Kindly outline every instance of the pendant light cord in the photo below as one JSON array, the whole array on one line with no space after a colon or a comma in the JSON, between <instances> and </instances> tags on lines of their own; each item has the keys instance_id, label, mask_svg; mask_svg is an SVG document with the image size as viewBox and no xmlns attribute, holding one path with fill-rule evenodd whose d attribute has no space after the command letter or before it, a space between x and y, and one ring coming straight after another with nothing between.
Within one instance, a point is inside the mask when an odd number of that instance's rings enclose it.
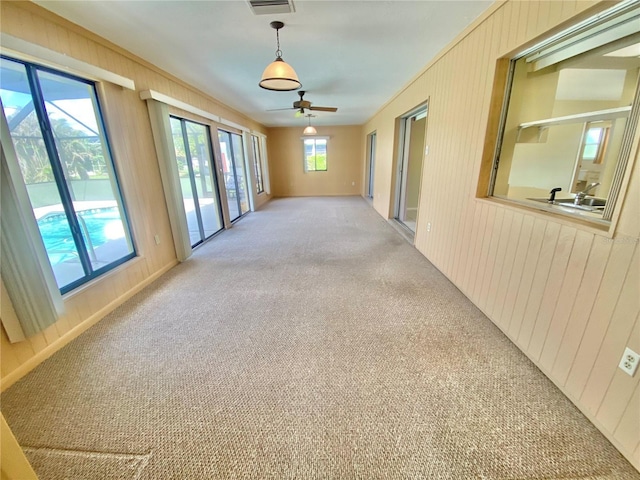
<instances>
[{"instance_id":1,"label":"pendant light cord","mask_svg":"<svg viewBox=\"0 0 640 480\"><path fill-rule=\"evenodd\" d=\"M283 57L282 56L282 51L280 50L279 35L279 29L276 29L277 43L276 57L279 58Z\"/></svg>"}]
</instances>

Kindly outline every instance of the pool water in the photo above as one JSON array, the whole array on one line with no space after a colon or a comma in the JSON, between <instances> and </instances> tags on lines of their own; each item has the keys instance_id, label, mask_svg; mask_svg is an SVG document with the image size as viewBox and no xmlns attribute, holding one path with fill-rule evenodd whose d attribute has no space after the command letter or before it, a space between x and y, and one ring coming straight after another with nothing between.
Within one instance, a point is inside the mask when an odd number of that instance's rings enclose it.
<instances>
[{"instance_id":1,"label":"pool water","mask_svg":"<svg viewBox=\"0 0 640 480\"><path fill-rule=\"evenodd\" d=\"M87 248L91 256L91 245L94 252L101 246L113 240L125 237L122 221L117 207L108 207L83 210L77 212L82 233ZM39 219L37 223L50 261L53 266L63 262L79 258L66 215L58 212L51 212Z\"/></svg>"}]
</instances>

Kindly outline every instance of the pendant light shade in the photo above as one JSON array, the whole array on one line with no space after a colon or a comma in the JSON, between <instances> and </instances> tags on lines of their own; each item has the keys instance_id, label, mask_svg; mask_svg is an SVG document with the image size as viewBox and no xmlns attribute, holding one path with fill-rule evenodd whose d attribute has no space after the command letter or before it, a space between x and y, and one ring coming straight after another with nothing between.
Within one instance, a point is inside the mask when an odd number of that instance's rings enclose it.
<instances>
[{"instance_id":1,"label":"pendant light shade","mask_svg":"<svg viewBox=\"0 0 640 480\"><path fill-rule=\"evenodd\" d=\"M307 115L309 124L308 125L303 131L303 135L315 135L317 134L317 130L311 125L311 117L314 115L308 114Z\"/></svg>"},{"instance_id":2,"label":"pendant light shade","mask_svg":"<svg viewBox=\"0 0 640 480\"><path fill-rule=\"evenodd\" d=\"M285 25L281 22L275 21L269 25L276 30L277 44L276 59L265 68L259 86L267 90L280 91L286 91L297 90L302 86L294 69L283 60L279 42L279 29Z\"/></svg>"}]
</instances>

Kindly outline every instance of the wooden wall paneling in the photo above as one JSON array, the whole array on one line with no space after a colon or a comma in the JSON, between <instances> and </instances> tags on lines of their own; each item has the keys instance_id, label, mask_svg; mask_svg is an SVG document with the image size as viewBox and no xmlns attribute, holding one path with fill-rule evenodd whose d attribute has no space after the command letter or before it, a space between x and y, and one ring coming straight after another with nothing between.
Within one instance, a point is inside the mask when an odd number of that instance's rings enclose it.
<instances>
[{"instance_id":1,"label":"wooden wall paneling","mask_svg":"<svg viewBox=\"0 0 640 480\"><path fill-rule=\"evenodd\" d=\"M583 281L581 282L565 329L556 351L552 341L547 341L541 356L541 364L552 373L557 382L561 385L565 384L575 356L578 350L594 305L611 251L612 243L603 237L595 236L593 242L583 277Z\"/></svg>"},{"instance_id":2,"label":"wooden wall paneling","mask_svg":"<svg viewBox=\"0 0 640 480\"><path fill-rule=\"evenodd\" d=\"M22 341L11 344L10 348L15 356L15 360L16 359L20 365L25 362L32 357L35 353L31 343L27 341ZM9 344L9 343L4 331L2 333L3 341L0 345L0 349L4 347L5 343Z\"/></svg>"},{"instance_id":3,"label":"wooden wall paneling","mask_svg":"<svg viewBox=\"0 0 640 480\"><path fill-rule=\"evenodd\" d=\"M444 130L448 128L454 128L452 124L456 100L450 89L442 89L443 100L439 114L435 120L439 122L442 128L440 137L438 141L440 153L435 171L434 178L449 184L447 177L448 166L455 161L450 137L444 134ZM436 238L436 256L434 259L442 270L444 270L443 265L445 261L445 251L442 247L443 243L448 238L449 223L445 220L451 208L451 204L445 204L446 200L452 201L455 196L455 188L453 185L450 190L450 196L448 200L438 195L438 203L434 213L435 223L437 225ZM441 81L445 78L451 75L455 68L457 59L455 55L451 55L445 61L443 58L442 77Z\"/></svg>"},{"instance_id":4,"label":"wooden wall paneling","mask_svg":"<svg viewBox=\"0 0 640 480\"><path fill-rule=\"evenodd\" d=\"M512 313L512 318L509 327L509 334L514 340L518 340L526 308L534 278L535 271L543 241L547 222L537 217L534 221L532 232L527 251L525 261L520 278L520 282Z\"/></svg>"},{"instance_id":5,"label":"wooden wall paneling","mask_svg":"<svg viewBox=\"0 0 640 480\"><path fill-rule=\"evenodd\" d=\"M455 213L451 236L453 243L448 249L449 253L448 260L445 268L449 278L457 277L460 260L459 248L464 241L463 235L465 220L468 216L470 199L467 193L471 179L468 172L472 165L472 140L458 145L458 161L455 165L451 165L451 183L459 186L455 200ZM475 108L473 89L467 89L460 97L460 102L458 114L458 124L457 129L468 139L473 136L474 123L466 121L466 113L472 114ZM474 56L469 41L464 41L459 47L461 63L457 72L463 71L468 68L470 84L476 84L478 76L478 63L479 59Z\"/></svg>"},{"instance_id":6,"label":"wooden wall paneling","mask_svg":"<svg viewBox=\"0 0 640 480\"><path fill-rule=\"evenodd\" d=\"M520 331L518 335L518 341L526 351L529 343L534 326L540 307L546 286L559 237L561 226L554 222L549 222L546 227L542 244L538 258L533 279L529 291Z\"/></svg>"},{"instance_id":7,"label":"wooden wall paneling","mask_svg":"<svg viewBox=\"0 0 640 480\"><path fill-rule=\"evenodd\" d=\"M486 282L488 274L493 267L489 262L491 249L499 240L499 235L504 217L504 209L491 208L483 240L483 244L478 265L478 270L475 279L473 291L473 296L476 300L476 304L482 309L486 303L481 297L482 288Z\"/></svg>"},{"instance_id":8,"label":"wooden wall paneling","mask_svg":"<svg viewBox=\"0 0 640 480\"><path fill-rule=\"evenodd\" d=\"M74 58L86 61L88 60L85 56L86 51L82 45L87 43L87 39L81 36L75 32L67 32L65 28L59 27L61 31L61 35L66 35L65 41L68 46L68 51L70 55Z\"/></svg>"},{"instance_id":9,"label":"wooden wall paneling","mask_svg":"<svg viewBox=\"0 0 640 480\"><path fill-rule=\"evenodd\" d=\"M508 289L512 273L516 259L516 253L522 230L524 215L518 212L514 212L505 251L499 249L499 254L503 262L498 282L490 291L488 303L488 313L494 321L501 329L505 330L504 318L502 314L504 309Z\"/></svg>"},{"instance_id":10,"label":"wooden wall paneling","mask_svg":"<svg viewBox=\"0 0 640 480\"><path fill-rule=\"evenodd\" d=\"M43 350L47 347L47 343L43 333L39 332L26 340L30 343L35 354L37 354Z\"/></svg>"},{"instance_id":11,"label":"wooden wall paneling","mask_svg":"<svg viewBox=\"0 0 640 480\"><path fill-rule=\"evenodd\" d=\"M498 285L499 285L506 257L505 254L509 246L509 241L513 226L514 210L505 210L504 214L501 231L496 242L493 252L490 252L491 266L491 275L484 280L481 295L482 309L489 315L493 316Z\"/></svg>"},{"instance_id":12,"label":"wooden wall paneling","mask_svg":"<svg viewBox=\"0 0 640 480\"><path fill-rule=\"evenodd\" d=\"M448 267L448 275L454 282L459 282L460 278L461 252L463 244L466 243L465 232L469 216L469 211L473 204L467 193L469 183L471 180L470 175L465 175L460 172L467 172L472 166L473 156L471 142L464 146L462 162L463 167L459 172L453 173L462 176L462 188L459 194L459 212L456 222L454 237L455 244L451 247L451 261ZM479 56L473 54L472 45L467 38L463 41L461 46L464 50L464 60L469 66L470 77L469 81L473 85L477 84L479 77ZM468 105L471 111L475 111L477 103L477 98L472 89L467 89L467 94L464 105ZM464 122L465 126L465 136L472 135L474 123L468 122Z\"/></svg>"},{"instance_id":13,"label":"wooden wall paneling","mask_svg":"<svg viewBox=\"0 0 640 480\"><path fill-rule=\"evenodd\" d=\"M551 0L546 0L539 3L539 7L537 23L536 28L536 34L539 34L545 31L550 23Z\"/></svg>"},{"instance_id":14,"label":"wooden wall paneling","mask_svg":"<svg viewBox=\"0 0 640 480\"><path fill-rule=\"evenodd\" d=\"M463 285L463 290L469 298L472 298L473 286L475 279L475 274L478 270L478 265L477 263L480 250L482 246L482 237L486 229L486 222L489 208L488 204L476 202L476 211L474 215L473 229L469 241L469 248L467 258L467 267L465 271L465 282Z\"/></svg>"},{"instance_id":15,"label":"wooden wall paneling","mask_svg":"<svg viewBox=\"0 0 640 480\"><path fill-rule=\"evenodd\" d=\"M0 339L0 371L3 377L17 368L18 368L21 363L18 358L7 338L3 330Z\"/></svg>"},{"instance_id":16,"label":"wooden wall paneling","mask_svg":"<svg viewBox=\"0 0 640 480\"><path fill-rule=\"evenodd\" d=\"M478 276L482 274L480 267L483 262L486 263L486 257L491 239L491 234L495 221L496 209L494 205L485 204L486 217L480 219L479 228L479 235L473 259L469 288L469 296L475 301L477 301L476 286L478 283Z\"/></svg>"},{"instance_id":17,"label":"wooden wall paneling","mask_svg":"<svg viewBox=\"0 0 640 480\"><path fill-rule=\"evenodd\" d=\"M627 451L634 452L634 456L636 460L640 460L640 383L636 382L635 390L613 434L615 439L627 449Z\"/></svg>"},{"instance_id":18,"label":"wooden wall paneling","mask_svg":"<svg viewBox=\"0 0 640 480\"><path fill-rule=\"evenodd\" d=\"M514 45L521 45L525 43L528 39L527 32L527 25L529 21L530 15L530 9L532 6L532 2L528 1L524 2L516 2L520 4L519 15L516 31L515 40Z\"/></svg>"},{"instance_id":19,"label":"wooden wall paneling","mask_svg":"<svg viewBox=\"0 0 640 480\"><path fill-rule=\"evenodd\" d=\"M54 343L59 337L59 335L55 324L53 324L48 327L42 331L42 332L47 343L47 345L50 345Z\"/></svg>"},{"instance_id":20,"label":"wooden wall paneling","mask_svg":"<svg viewBox=\"0 0 640 480\"><path fill-rule=\"evenodd\" d=\"M530 0L526 2L529 4L529 10L527 16L526 15L525 27L523 30L525 39L530 39L535 37L537 33L537 27L538 23L537 21L540 8L540 2L536 0Z\"/></svg>"},{"instance_id":21,"label":"wooden wall paneling","mask_svg":"<svg viewBox=\"0 0 640 480\"><path fill-rule=\"evenodd\" d=\"M542 313L533 335L529 350L531 356L539 360L542 365L547 371L551 371L552 362L547 361L551 358L555 359L555 354L558 349L575 303L577 292L584 278L584 274L594 237L590 232L577 231L571 253L561 286L558 286L558 296L553 312ZM545 314L549 320L548 324L544 325ZM547 357L543 357L544 351Z\"/></svg>"},{"instance_id":22,"label":"wooden wall paneling","mask_svg":"<svg viewBox=\"0 0 640 480\"><path fill-rule=\"evenodd\" d=\"M71 329L76 328L81 322L82 324L83 318L79 314L77 307L75 305L67 303L65 306L66 311L65 315L67 316Z\"/></svg>"},{"instance_id":23,"label":"wooden wall paneling","mask_svg":"<svg viewBox=\"0 0 640 480\"><path fill-rule=\"evenodd\" d=\"M456 198L459 194L459 178L453 180L450 172L453 165L457 170L460 159L457 145L453 138L445 132L457 129L460 92L456 92L449 88L442 88L446 99L446 104L443 104L442 119L442 136L440 140L442 147L443 154L440 158L441 160L440 177L436 177L440 181L452 186L447 190L451 193L449 199L441 197L442 208L438 208L438 242L437 246L438 262L442 271L447 273L448 251L444 246L452 238L450 215L454 215L455 203ZM460 63L461 59L457 52L451 52L450 58L445 63L446 67L442 73L441 82L446 85L447 78L452 78L463 68Z\"/></svg>"},{"instance_id":24,"label":"wooden wall paneling","mask_svg":"<svg viewBox=\"0 0 640 480\"><path fill-rule=\"evenodd\" d=\"M507 48L510 50L514 48L518 45L518 28L520 16L520 9L524 6L526 2L510 2L505 6L511 10L511 17L509 23L505 26L508 31Z\"/></svg>"},{"instance_id":25,"label":"wooden wall paneling","mask_svg":"<svg viewBox=\"0 0 640 480\"><path fill-rule=\"evenodd\" d=\"M505 209L496 209L496 218L492 234L492 239L489 248L485 264L481 266L481 271L485 271L485 275L476 281L476 288L478 299L478 306L484 311L486 311L492 280L496 282L500 274L497 270L502 267L498 265L498 249L501 242L506 242L511 221L513 216L513 212ZM501 255L500 264L504 258Z\"/></svg>"},{"instance_id":26,"label":"wooden wall paneling","mask_svg":"<svg viewBox=\"0 0 640 480\"><path fill-rule=\"evenodd\" d=\"M425 158L425 167L423 171L423 183L427 186L425 192L421 197L421 205L420 212L422 229L416 233L416 247L423 253L428 251L432 253L436 251L437 236L434 229L436 225L436 214L441 204L441 198L432 195L429 193L435 191L437 178L435 173L440 161L440 144L442 127L439 114L443 97L440 79L440 69L430 69L425 75L427 89L425 93L429 95L429 108L427 120L427 129L426 140L429 146L429 153ZM426 233L426 225L429 221L432 225L432 232Z\"/></svg>"},{"instance_id":27,"label":"wooden wall paneling","mask_svg":"<svg viewBox=\"0 0 640 480\"><path fill-rule=\"evenodd\" d=\"M531 324L532 330L527 350L530 356L536 360L538 360L557 305L561 289L567 274L569 260L573 250L577 229L566 225L561 227L556 247L555 247L548 275L548 279L545 280L545 286L539 308L536 315Z\"/></svg>"},{"instance_id":28,"label":"wooden wall paneling","mask_svg":"<svg viewBox=\"0 0 640 480\"><path fill-rule=\"evenodd\" d=\"M562 19L562 2L552 1L551 0L549 9L548 22L549 25L554 25L560 23Z\"/></svg>"},{"instance_id":29,"label":"wooden wall paneling","mask_svg":"<svg viewBox=\"0 0 640 480\"><path fill-rule=\"evenodd\" d=\"M592 309L586 324L579 348L574 357L569 360L573 362L565 384L565 390L573 397L580 398L587 382L618 300L635 250L635 245L623 242L613 244L609 260L607 265Z\"/></svg>"},{"instance_id":30,"label":"wooden wall paneling","mask_svg":"<svg viewBox=\"0 0 640 480\"><path fill-rule=\"evenodd\" d=\"M435 136L431 150L432 160L429 173L436 182L442 169L448 159L448 152L445 137L443 131L446 127L447 108L449 104L450 96L446 89L441 88L442 82L449 68L448 63L452 60L447 58L435 71L434 85L436 90L432 99L433 109L429 116L429 128L434 130ZM432 191L429 197L434 200L430 208L429 217L428 221L432 222L431 232L428 234L433 247L434 256L432 256L434 265L440 262L439 256L441 237L441 218L444 199L436 195ZM421 232L417 232L416 238L421 239ZM434 182L434 191L437 189Z\"/></svg>"},{"instance_id":31,"label":"wooden wall paneling","mask_svg":"<svg viewBox=\"0 0 640 480\"><path fill-rule=\"evenodd\" d=\"M31 25L27 28L33 29L35 35L34 42L52 50L58 50L52 45L57 45L57 39L54 39L54 44L49 44L49 27L42 17L37 15L33 15L28 12L24 12L24 15L30 18L29 24Z\"/></svg>"},{"instance_id":32,"label":"wooden wall paneling","mask_svg":"<svg viewBox=\"0 0 640 480\"><path fill-rule=\"evenodd\" d=\"M470 299L472 292L472 283L474 279L473 273L474 269L474 264L478 258L478 253L481 247L481 237L486 226L484 220L487 218L489 206L483 203L477 202L473 202L472 218L473 218L471 229L467 238L467 245L463 257L465 264L465 269L462 286L465 293Z\"/></svg>"},{"instance_id":33,"label":"wooden wall paneling","mask_svg":"<svg viewBox=\"0 0 640 480\"><path fill-rule=\"evenodd\" d=\"M464 223L463 222L462 234L459 241L456 255L458 262L457 266L454 266L457 272L455 274L457 285L463 285L463 291L466 291L466 286L469 280L469 274L471 266L471 259L472 241L473 233L477 227L478 218L476 214L478 211L479 204L467 193L465 196L465 207L463 215ZM486 72L483 55L477 55L477 67L476 71L477 79L474 84L481 84ZM487 27L483 24L468 37L468 41L488 42L487 36L483 34ZM480 111L482 103L482 96L476 94L475 99L475 111ZM474 161L473 155L469 157L468 165L472 165ZM474 182L473 178L468 181ZM476 34L478 38L473 38Z\"/></svg>"},{"instance_id":34,"label":"wooden wall paneling","mask_svg":"<svg viewBox=\"0 0 640 480\"><path fill-rule=\"evenodd\" d=\"M636 374L634 377L630 377L619 368L615 368L613 376L596 414L596 418L605 429L613 432L619 424L627 408L630 406L640 407L637 402L632 404L632 398L640 383L640 376ZM637 352L640 352L640 315L636 315L634 327L625 345ZM621 347L618 362L625 347ZM640 423L636 427L640 429Z\"/></svg>"},{"instance_id":35,"label":"wooden wall paneling","mask_svg":"<svg viewBox=\"0 0 640 480\"><path fill-rule=\"evenodd\" d=\"M622 288L617 304L608 324L608 328L601 343L599 351L580 399L582 404L591 412L595 413L598 409L617 370L617 366L622 356L624 349L628 342L634 325L634 321L640 312L640 267L640 248L636 248L627 276Z\"/></svg>"},{"instance_id":36,"label":"wooden wall paneling","mask_svg":"<svg viewBox=\"0 0 640 480\"><path fill-rule=\"evenodd\" d=\"M73 327L70 321L69 316L65 311L65 314L61 315L55 324L57 328L60 337L61 336L62 336L72 329Z\"/></svg>"},{"instance_id":37,"label":"wooden wall paneling","mask_svg":"<svg viewBox=\"0 0 640 480\"><path fill-rule=\"evenodd\" d=\"M564 0L561 2L563 7L562 12L562 16L563 18L567 18L571 16L575 13L578 8L576 5L577 4L576 0Z\"/></svg>"}]
</instances>

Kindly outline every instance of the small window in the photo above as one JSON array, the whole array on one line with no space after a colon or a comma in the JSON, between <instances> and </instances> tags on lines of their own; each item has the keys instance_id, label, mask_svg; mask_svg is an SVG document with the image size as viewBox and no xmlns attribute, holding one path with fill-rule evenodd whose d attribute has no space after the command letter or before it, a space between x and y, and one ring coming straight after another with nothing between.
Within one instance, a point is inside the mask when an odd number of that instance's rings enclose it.
<instances>
[{"instance_id":1,"label":"small window","mask_svg":"<svg viewBox=\"0 0 640 480\"><path fill-rule=\"evenodd\" d=\"M305 171L309 172L316 171L327 171L327 138L304 138L304 161Z\"/></svg>"},{"instance_id":2,"label":"small window","mask_svg":"<svg viewBox=\"0 0 640 480\"><path fill-rule=\"evenodd\" d=\"M609 223L629 162L629 152L639 115L637 90L640 62L637 53L640 43L640 7L617 8L536 46L511 59L505 101L488 195L566 215L577 216L599 223Z\"/></svg>"},{"instance_id":3,"label":"small window","mask_svg":"<svg viewBox=\"0 0 640 480\"><path fill-rule=\"evenodd\" d=\"M25 62L2 57L0 63L2 81L0 96L20 170L47 255L60 291L65 293L134 257L135 252L101 115L95 86L92 82Z\"/></svg>"},{"instance_id":4,"label":"small window","mask_svg":"<svg viewBox=\"0 0 640 480\"><path fill-rule=\"evenodd\" d=\"M601 122L592 122L587 124L581 151L580 158L583 161L589 161L595 164L602 164L608 141L609 126L596 126L597 123L603 123Z\"/></svg>"}]
</instances>

